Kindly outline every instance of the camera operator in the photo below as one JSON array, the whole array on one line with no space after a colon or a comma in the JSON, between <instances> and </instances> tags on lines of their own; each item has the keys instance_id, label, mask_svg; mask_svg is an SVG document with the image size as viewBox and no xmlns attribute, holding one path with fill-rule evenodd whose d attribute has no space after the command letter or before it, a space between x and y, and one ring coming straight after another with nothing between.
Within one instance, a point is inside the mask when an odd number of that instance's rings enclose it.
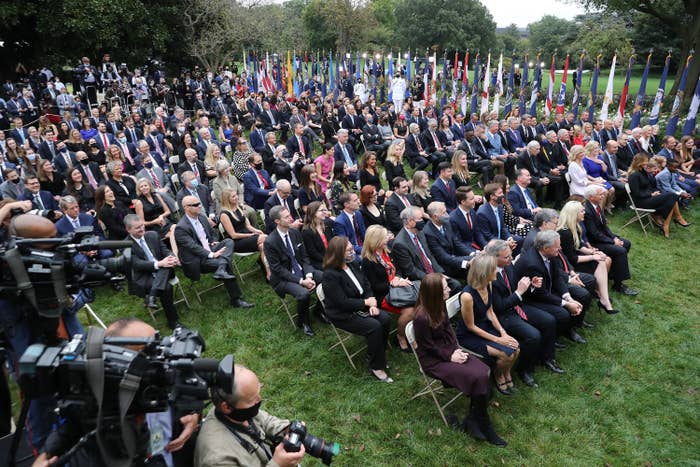
<instances>
[{"instance_id":1,"label":"camera operator","mask_svg":"<svg viewBox=\"0 0 700 467\"><path fill-rule=\"evenodd\" d=\"M255 373L243 366L236 364L234 373L233 394L228 394L219 387L211 387L210 392L214 408L208 415L202 425L195 450L194 467L225 466L245 466L292 467L297 465L305 455L305 448L303 444L298 452L287 452L279 440L289 424L288 420L279 419L260 409L261 401L261 384ZM275 442L279 443L273 448Z\"/></svg>"},{"instance_id":2,"label":"camera operator","mask_svg":"<svg viewBox=\"0 0 700 467\"><path fill-rule=\"evenodd\" d=\"M146 453L133 461L132 465L164 466L171 467L186 467L192 465L192 455L195 439L190 440L199 427L200 413L176 414L172 407L164 412L145 414L145 420L148 431L148 448ZM82 434L71 432L71 427L63 424L47 438L44 450L34 462L33 467L45 467L54 465L58 458L76 444ZM105 337L149 338L155 336L155 329L141 320L134 318L122 318L111 324L105 331ZM100 455L96 440L92 437L89 442L74 451L70 458L71 467L106 465ZM132 350L140 351L143 347L127 345ZM135 416L132 423L136 423L143 417ZM177 437L172 437L177 433Z\"/></svg>"}]
</instances>

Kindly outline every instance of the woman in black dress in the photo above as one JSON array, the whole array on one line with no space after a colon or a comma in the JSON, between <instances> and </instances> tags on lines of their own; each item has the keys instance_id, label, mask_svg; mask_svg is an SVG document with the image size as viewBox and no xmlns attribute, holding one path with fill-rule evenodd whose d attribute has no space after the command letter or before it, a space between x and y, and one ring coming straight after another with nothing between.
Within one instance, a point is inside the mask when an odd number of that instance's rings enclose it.
<instances>
[{"instance_id":1,"label":"woman in black dress","mask_svg":"<svg viewBox=\"0 0 700 467\"><path fill-rule=\"evenodd\" d=\"M317 174L315 166L311 164L304 165L300 171L299 182L298 198L302 210L306 211L308 205L315 201L320 201L325 203L325 197L317 182Z\"/></svg>"},{"instance_id":2,"label":"woman in black dress","mask_svg":"<svg viewBox=\"0 0 700 467\"><path fill-rule=\"evenodd\" d=\"M96 191L95 198L97 217L104 225L106 229L106 238L109 240L122 240L128 235L124 225L124 217L128 214L134 213L126 207L123 202L116 198L112 189L108 186L100 186ZM137 200L134 202L139 205L140 201Z\"/></svg>"},{"instance_id":3,"label":"woman in black dress","mask_svg":"<svg viewBox=\"0 0 700 467\"><path fill-rule=\"evenodd\" d=\"M392 142L387 151L387 156L384 165L386 179L391 187L394 178L399 177L407 178L403 164L403 158L405 150L405 141L402 139L394 139Z\"/></svg>"},{"instance_id":4,"label":"woman in black dress","mask_svg":"<svg viewBox=\"0 0 700 467\"><path fill-rule=\"evenodd\" d=\"M485 357L490 357L495 360L495 366L493 378L499 392L505 395L512 395L510 390L514 387L511 374L511 369L519 354L519 344L517 340L507 334L493 310L491 284L496 278L496 258L486 255L479 255L471 262L468 275L468 284L460 295L461 313L462 319L457 322L457 337L460 344L464 347L478 353Z\"/></svg>"},{"instance_id":5,"label":"woman in black dress","mask_svg":"<svg viewBox=\"0 0 700 467\"><path fill-rule=\"evenodd\" d=\"M450 292L446 279L440 273L432 273L425 276L421 282L413 325L415 337L415 352L423 370L426 374L456 388L471 400L470 410L462 425L462 429L478 440L487 440L492 444L504 446L508 443L496 434L488 414L489 388L489 368L485 364L462 349L458 342L449 320L445 304Z\"/></svg>"},{"instance_id":6,"label":"woman in black dress","mask_svg":"<svg viewBox=\"0 0 700 467\"><path fill-rule=\"evenodd\" d=\"M78 201L80 212L95 212L95 191L90 184L85 182L83 179L82 172L76 167L72 167L66 172L65 181L66 187L62 194L65 195L71 195Z\"/></svg>"},{"instance_id":7,"label":"woman in black dress","mask_svg":"<svg viewBox=\"0 0 700 467\"><path fill-rule=\"evenodd\" d=\"M362 214L365 226L368 227L372 225L377 225L386 226L384 211L381 205L378 204L378 199L377 192L374 186L370 185L365 185L360 191L359 197L361 205L360 212Z\"/></svg>"},{"instance_id":8,"label":"woman in black dress","mask_svg":"<svg viewBox=\"0 0 700 467\"><path fill-rule=\"evenodd\" d=\"M379 203L383 204L384 195L385 193L381 183L376 152L369 151L364 154L361 162L359 175L360 185L362 187L369 185L374 186L378 195Z\"/></svg>"},{"instance_id":9,"label":"woman in black dress","mask_svg":"<svg viewBox=\"0 0 700 467\"><path fill-rule=\"evenodd\" d=\"M340 128L339 124L332 111L328 111L324 113L321 125L323 136L325 142L335 143L337 140L335 135Z\"/></svg>"},{"instance_id":10,"label":"woman in black dress","mask_svg":"<svg viewBox=\"0 0 700 467\"><path fill-rule=\"evenodd\" d=\"M38 165L37 176L40 183L41 190L48 191L58 199L65 188L64 179L55 172L52 162L48 160L40 159Z\"/></svg>"},{"instance_id":11,"label":"woman in black dress","mask_svg":"<svg viewBox=\"0 0 700 467\"><path fill-rule=\"evenodd\" d=\"M159 193L154 191L150 180L146 178L140 178L136 184L140 207L136 208L136 212L144 223L146 230L157 232L161 239L168 239L174 254L177 258L177 247L174 238L175 225L170 218L171 212L167 204Z\"/></svg>"},{"instance_id":12,"label":"woman in black dress","mask_svg":"<svg viewBox=\"0 0 700 467\"><path fill-rule=\"evenodd\" d=\"M307 205L302 230L302 237L309 261L314 268L319 270L323 270L323 260L328 243L333 236L333 226L330 217L330 211L325 204L320 201L313 201Z\"/></svg>"},{"instance_id":13,"label":"woman in black dress","mask_svg":"<svg viewBox=\"0 0 700 467\"><path fill-rule=\"evenodd\" d=\"M678 204L679 195L669 192L661 192L657 186L655 178L656 163L651 163L647 155L639 153L635 156L629 169L628 185L636 207L656 210L651 216L655 224L661 228L666 238L670 238L670 224L672 220L684 227L690 225L681 215Z\"/></svg>"},{"instance_id":14,"label":"woman in black dress","mask_svg":"<svg viewBox=\"0 0 700 467\"><path fill-rule=\"evenodd\" d=\"M366 338L370 374L382 382L391 383L394 381L386 374L386 346L391 322L388 313L380 309L369 282L355 260L355 252L352 245L345 236L331 238L324 258L323 289L325 296L324 305L326 314L335 326L346 331Z\"/></svg>"},{"instance_id":15,"label":"woman in black dress","mask_svg":"<svg viewBox=\"0 0 700 467\"><path fill-rule=\"evenodd\" d=\"M238 191L227 188L223 190L222 195L220 219L220 224L225 236L234 240L234 252L243 253L260 252L260 260L265 270L266 279L269 280L270 274L268 263L265 257L263 246L264 242L267 237L264 232L252 226L239 204Z\"/></svg>"}]
</instances>

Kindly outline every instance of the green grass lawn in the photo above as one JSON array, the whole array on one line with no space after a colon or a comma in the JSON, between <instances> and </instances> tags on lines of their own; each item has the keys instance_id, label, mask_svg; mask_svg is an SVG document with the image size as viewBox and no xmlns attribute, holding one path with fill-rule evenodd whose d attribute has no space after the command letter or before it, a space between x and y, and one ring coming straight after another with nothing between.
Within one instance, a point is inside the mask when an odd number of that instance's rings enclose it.
<instances>
[{"instance_id":1,"label":"green grass lawn","mask_svg":"<svg viewBox=\"0 0 700 467\"><path fill-rule=\"evenodd\" d=\"M620 314L612 316L590 309L587 319L597 326L585 333L588 345L567 344L567 349L558 352L558 359L568 373L558 376L540 369L535 373L541 388L532 390L519 383L519 391L512 397L497 395L490 410L499 434L510 442L505 449L494 448L443 426L431 399L409 400L422 387L414 356L392 349L387 353L394 385L379 383L367 374L361 354L357 372L351 368L340 349L327 350L335 340L331 328L314 322L317 336L311 340L291 326L276 297L257 270L244 280L244 297L257 305L249 311L228 308L225 290L218 288L189 310L180 305L183 323L201 331L207 342L206 357L220 357L228 353L257 372L263 383L263 408L279 416L305 420L311 433L340 443L343 447L334 466L385 466L546 465L699 465L700 410L696 393L700 362L698 289L691 245L698 237L700 216L696 211L686 216L694 225L687 229L673 226L671 241L654 232L645 237L636 224L623 230L619 227L631 216L629 212L618 212L610 219L614 230L632 240L630 285L642 291L638 297L630 298L612 294ZM99 289L95 309L106 322L132 315L151 321L138 298ZM468 401L462 397L452 408L461 415L467 410ZM167 334L164 315L157 315L157 327ZM320 461L308 459L304 465L321 465ZM243 267L254 268L253 259L244 262Z\"/></svg>"}]
</instances>

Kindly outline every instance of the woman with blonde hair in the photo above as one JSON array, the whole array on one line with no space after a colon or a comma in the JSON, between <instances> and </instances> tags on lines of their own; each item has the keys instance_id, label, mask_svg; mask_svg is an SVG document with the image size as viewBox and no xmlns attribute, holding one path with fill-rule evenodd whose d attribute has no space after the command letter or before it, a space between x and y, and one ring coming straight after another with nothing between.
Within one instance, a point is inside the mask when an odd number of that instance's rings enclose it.
<instances>
[{"instance_id":1,"label":"woman with blonde hair","mask_svg":"<svg viewBox=\"0 0 700 467\"><path fill-rule=\"evenodd\" d=\"M462 319L458 320L456 333L459 342L463 347L495 360L495 366L492 377L498 391L505 395L512 395L511 390L514 386L512 381L511 370L519 354L519 344L517 340L507 334L493 310L491 282L495 280L497 271L496 260L493 256L485 255L480 255L475 257L470 264L466 286L460 296L461 313Z\"/></svg>"},{"instance_id":2,"label":"woman with blonde hair","mask_svg":"<svg viewBox=\"0 0 700 467\"><path fill-rule=\"evenodd\" d=\"M585 272L593 275L596 280L596 290L598 297L598 306L609 314L616 314L618 310L613 309L608 290L608 274L611 264L610 258L601 251L594 248L587 243L582 225L585 213L584 205L577 201L570 201L565 204L560 213L557 228L560 237L562 253L577 272Z\"/></svg>"},{"instance_id":3,"label":"woman with blonde hair","mask_svg":"<svg viewBox=\"0 0 700 467\"><path fill-rule=\"evenodd\" d=\"M426 210L428 205L432 202L432 198L429 193L429 176L427 172L422 170L418 170L413 174L411 193L415 195L416 201L420 202L421 207Z\"/></svg>"},{"instance_id":4,"label":"woman with blonde hair","mask_svg":"<svg viewBox=\"0 0 700 467\"><path fill-rule=\"evenodd\" d=\"M397 338L400 350L404 352L410 351L405 334L405 326L414 318L414 305L401 308L390 305L388 298L391 287L414 287L413 282L408 279L397 276L396 269L389 255L388 244L390 237L388 230L380 225L372 225L366 231L361 253L362 261L362 269L371 284L374 295L381 308L390 312L399 314Z\"/></svg>"},{"instance_id":5,"label":"woman with blonde hair","mask_svg":"<svg viewBox=\"0 0 700 467\"><path fill-rule=\"evenodd\" d=\"M452 158L452 165L453 173L452 178L457 189L463 186L470 186L470 182L471 174L469 170L467 155L465 151L461 150L456 150Z\"/></svg>"},{"instance_id":6,"label":"woman with blonde hair","mask_svg":"<svg viewBox=\"0 0 700 467\"><path fill-rule=\"evenodd\" d=\"M175 225L170 218L171 212L167 204L159 193L154 191L151 182L148 178L140 178L136 183L136 191L138 195L138 199L141 203L135 207L136 213L144 223L146 230L157 232L162 239L168 239L172 250L177 258L178 252L174 236Z\"/></svg>"},{"instance_id":7,"label":"woman with blonde hair","mask_svg":"<svg viewBox=\"0 0 700 467\"><path fill-rule=\"evenodd\" d=\"M219 160L225 160L222 156L220 147L214 144L210 144L206 151L204 163L206 172L208 179L212 179L217 176L216 165Z\"/></svg>"},{"instance_id":8,"label":"woman with blonde hair","mask_svg":"<svg viewBox=\"0 0 700 467\"><path fill-rule=\"evenodd\" d=\"M615 188L604 178L607 171L607 165L601 160L598 157L601 152L600 144L595 141L589 141L584 148L584 156L582 163L587 175L589 183L600 185L607 191L601 201L601 208L610 214L613 207L613 203L615 196Z\"/></svg>"},{"instance_id":9,"label":"woman with blonde hair","mask_svg":"<svg viewBox=\"0 0 700 467\"><path fill-rule=\"evenodd\" d=\"M680 147L679 152L676 158L680 164L679 173L688 178L695 179L696 182L700 182L700 173L697 172L700 167L700 150L695 148L695 140L690 134L682 137L677 147ZM691 180L686 180L687 182Z\"/></svg>"},{"instance_id":10,"label":"woman with blonde hair","mask_svg":"<svg viewBox=\"0 0 700 467\"><path fill-rule=\"evenodd\" d=\"M387 150L387 156L384 162L384 166L386 178L391 187L392 182L395 177L409 178L406 175L403 164L403 158L405 151L405 140L401 139L394 139Z\"/></svg>"},{"instance_id":11,"label":"woman with blonde hair","mask_svg":"<svg viewBox=\"0 0 700 467\"><path fill-rule=\"evenodd\" d=\"M264 232L252 226L250 222L239 205L239 197L237 191L228 188L223 190L222 197L222 206L220 218L220 223L224 236L234 240L234 252L241 253L260 252L260 258L259 263L264 271L266 279L269 281L270 275L269 265L265 257L263 245L267 237Z\"/></svg>"},{"instance_id":12,"label":"woman with blonde hair","mask_svg":"<svg viewBox=\"0 0 700 467\"><path fill-rule=\"evenodd\" d=\"M583 166L582 160L584 156L584 147L579 145L575 145L570 148L568 159L568 173L570 177L569 185L570 191L570 195L584 196L584 190L589 183L587 174Z\"/></svg>"}]
</instances>

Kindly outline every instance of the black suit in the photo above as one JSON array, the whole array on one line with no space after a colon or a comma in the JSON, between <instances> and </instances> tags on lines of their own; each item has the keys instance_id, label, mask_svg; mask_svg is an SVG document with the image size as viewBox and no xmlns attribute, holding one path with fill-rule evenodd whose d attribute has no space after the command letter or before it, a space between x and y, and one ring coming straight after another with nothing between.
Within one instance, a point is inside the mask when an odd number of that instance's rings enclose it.
<instances>
[{"instance_id":1,"label":"black suit","mask_svg":"<svg viewBox=\"0 0 700 467\"><path fill-rule=\"evenodd\" d=\"M432 222L427 222L422 232L425 236L431 253L433 254L437 261L443 268L448 276L462 279L466 279L466 275L467 269L462 266L463 262L471 260L470 249L464 245L458 236L453 233L449 223L442 226L443 232L441 233L437 226Z\"/></svg>"},{"instance_id":2,"label":"black suit","mask_svg":"<svg viewBox=\"0 0 700 467\"><path fill-rule=\"evenodd\" d=\"M586 230L588 240L591 245L599 249L611 258L612 262L610 273L612 279L615 286L619 286L624 281L631 277L629 269L628 258L628 253L631 247L631 241L617 236L609 229L604 213L598 214L596 209L590 201L585 201L585 207L584 226ZM624 245L618 247L614 242L615 238L619 238Z\"/></svg>"},{"instance_id":3,"label":"black suit","mask_svg":"<svg viewBox=\"0 0 700 467\"><path fill-rule=\"evenodd\" d=\"M516 274L513 265L505 266L497 275L492 285L493 308L501 324L508 333L519 341L521 348L521 353L519 359L519 369L523 371L532 372L537 360L544 361L554 359L555 355L556 323L554 316L530 304L525 303L522 297L515 293L517 286ZM516 310L516 306L520 308L526 319L522 318Z\"/></svg>"},{"instance_id":4,"label":"black suit","mask_svg":"<svg viewBox=\"0 0 700 467\"><path fill-rule=\"evenodd\" d=\"M560 265L561 263L554 258L550 258L549 270L546 266L539 251L535 248L531 248L521 254L515 266L515 277L516 281L525 276L542 278L542 286L538 288L531 287L530 292L525 297L525 303L541 309L551 314L556 319L558 332L562 334L568 333L572 325L570 314L562 305L562 296L569 292L567 285L568 281Z\"/></svg>"},{"instance_id":5,"label":"black suit","mask_svg":"<svg viewBox=\"0 0 700 467\"><path fill-rule=\"evenodd\" d=\"M386 366L385 350L388 337L391 320L387 312L381 309L377 316L361 316L356 313L360 311L367 311L363 300L373 296L371 285L357 264L353 263L348 266L363 290L358 289L350 277L345 271L331 268L325 269L323 277L323 289L325 297L325 307L326 313L335 326L352 333L365 336L367 340L367 351L370 370L384 370Z\"/></svg>"},{"instance_id":6,"label":"black suit","mask_svg":"<svg viewBox=\"0 0 700 467\"><path fill-rule=\"evenodd\" d=\"M204 230L209 247L209 249L204 248L188 216L184 215L175 227L175 238L178 248L183 271L186 277L194 281L198 281L202 273L213 272L221 268L225 269L227 273L232 274L231 258L234 250L232 239L225 239L215 245L211 245L215 241L214 232L208 222L206 217L200 214L197 219ZM235 278L222 281L232 301L238 300L242 294ZM225 247L227 251L217 258L209 258L210 252L215 252Z\"/></svg>"},{"instance_id":7,"label":"black suit","mask_svg":"<svg viewBox=\"0 0 700 467\"><path fill-rule=\"evenodd\" d=\"M386 226L392 233L396 234L403 228L403 222L400 218L400 213L407 207L395 191L387 200L384 207ZM413 194L407 194L405 196L409 204L422 207L416 200Z\"/></svg>"},{"instance_id":8,"label":"black suit","mask_svg":"<svg viewBox=\"0 0 700 467\"><path fill-rule=\"evenodd\" d=\"M196 174L200 184L206 185L208 182L208 178L206 173L206 169L204 164L200 159L196 159L194 164L197 170ZM182 176L185 171L191 171L195 173L192 166L189 162L185 160L185 161L180 163L177 172L179 180Z\"/></svg>"},{"instance_id":9,"label":"black suit","mask_svg":"<svg viewBox=\"0 0 700 467\"><path fill-rule=\"evenodd\" d=\"M287 233L291 247L295 255L292 259L289 248L279 230L275 228L270 233L264 243L264 251L271 271L270 284L275 292L282 298L287 294L292 295L297 301L298 325L309 324L309 305L312 292L299 283L306 275L311 275L316 283L320 283L323 273L312 266L307 255L301 233L295 229L289 229ZM295 271L293 258L298 266L299 270Z\"/></svg>"},{"instance_id":10,"label":"black suit","mask_svg":"<svg viewBox=\"0 0 700 467\"><path fill-rule=\"evenodd\" d=\"M282 203L279 198L277 194L271 196L265 201L263 209L265 216L265 224L266 230L269 234L276 227L269 215L270 210L275 206L282 205ZM301 215L294 206L294 202L295 200L294 195L290 194L286 200L286 204L290 214L294 220L302 219Z\"/></svg>"},{"instance_id":11,"label":"black suit","mask_svg":"<svg viewBox=\"0 0 700 467\"><path fill-rule=\"evenodd\" d=\"M132 262L131 275L128 285L129 293L140 297L147 295L160 297L168 322L171 327L178 321L178 314L174 306L172 285L168 282L175 274L174 269L162 267L156 268L153 261L149 261L147 255L137 240L130 236L126 238L132 241ZM153 258L158 261L172 255L172 253L155 231L146 231L143 238Z\"/></svg>"},{"instance_id":12,"label":"black suit","mask_svg":"<svg viewBox=\"0 0 700 467\"><path fill-rule=\"evenodd\" d=\"M417 170L424 170L429 164L428 158L420 154L421 151L425 151L426 146L421 136L416 134L408 134L405 138L405 154L409 161L409 164Z\"/></svg>"}]
</instances>

